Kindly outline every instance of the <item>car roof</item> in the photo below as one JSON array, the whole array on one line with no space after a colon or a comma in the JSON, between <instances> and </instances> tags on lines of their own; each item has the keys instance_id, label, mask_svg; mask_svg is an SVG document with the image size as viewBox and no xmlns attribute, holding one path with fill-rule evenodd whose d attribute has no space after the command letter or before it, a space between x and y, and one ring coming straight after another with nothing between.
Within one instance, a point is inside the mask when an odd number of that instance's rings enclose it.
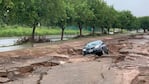
<instances>
[{"instance_id":1,"label":"car roof","mask_svg":"<svg viewBox=\"0 0 149 84\"><path fill-rule=\"evenodd\" d=\"M102 44L104 42L100 40L96 40L98 41L94 41L87 43L90 44Z\"/></svg>"},{"instance_id":2,"label":"car roof","mask_svg":"<svg viewBox=\"0 0 149 84\"><path fill-rule=\"evenodd\" d=\"M98 45L102 45L103 43L103 41L99 40L95 40L97 41L94 41L87 43L86 47L90 47Z\"/></svg>"}]
</instances>

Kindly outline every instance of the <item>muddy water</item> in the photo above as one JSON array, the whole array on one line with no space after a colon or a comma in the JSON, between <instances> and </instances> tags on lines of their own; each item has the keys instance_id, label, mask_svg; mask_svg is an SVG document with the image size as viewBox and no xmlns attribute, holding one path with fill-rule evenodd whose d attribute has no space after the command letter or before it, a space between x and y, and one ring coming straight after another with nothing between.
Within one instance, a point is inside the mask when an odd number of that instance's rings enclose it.
<instances>
[{"instance_id":1,"label":"muddy water","mask_svg":"<svg viewBox=\"0 0 149 84\"><path fill-rule=\"evenodd\" d=\"M14 46L14 45L16 42L20 37L1 37L0 40L0 52L8 51L20 49L30 47L30 45L20 45Z\"/></svg>"},{"instance_id":2,"label":"muddy water","mask_svg":"<svg viewBox=\"0 0 149 84\"><path fill-rule=\"evenodd\" d=\"M0 48L0 52L10 51L15 50L26 48L30 48L32 46L28 44L27 45L23 45L13 46L1 47Z\"/></svg>"},{"instance_id":3,"label":"muddy water","mask_svg":"<svg viewBox=\"0 0 149 84\"><path fill-rule=\"evenodd\" d=\"M0 47L4 47L14 45L14 44L17 40L18 39L20 38L18 37L1 37L0 40Z\"/></svg>"},{"instance_id":4,"label":"muddy water","mask_svg":"<svg viewBox=\"0 0 149 84\"><path fill-rule=\"evenodd\" d=\"M14 46L14 45L18 39L22 38L20 37L0 37L0 52L8 51L17 50L19 49L28 48L32 46L29 44L22 45L18 45ZM60 39L60 35L52 35L45 37L48 38L52 41L59 41ZM65 35L64 38L64 40L68 40L68 39L73 37L77 35Z\"/></svg>"}]
</instances>

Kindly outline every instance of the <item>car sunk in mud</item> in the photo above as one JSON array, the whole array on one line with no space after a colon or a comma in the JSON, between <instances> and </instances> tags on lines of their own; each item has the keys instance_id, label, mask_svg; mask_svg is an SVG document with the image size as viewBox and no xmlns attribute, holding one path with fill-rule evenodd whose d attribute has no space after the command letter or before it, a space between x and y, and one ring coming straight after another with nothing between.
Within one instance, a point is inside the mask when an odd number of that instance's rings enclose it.
<instances>
[{"instance_id":1,"label":"car sunk in mud","mask_svg":"<svg viewBox=\"0 0 149 84\"><path fill-rule=\"evenodd\" d=\"M93 41L86 44L82 51L84 56L88 54L94 54L100 56L102 56L104 54L108 54L108 49L106 45L103 41L99 40L95 41Z\"/></svg>"}]
</instances>

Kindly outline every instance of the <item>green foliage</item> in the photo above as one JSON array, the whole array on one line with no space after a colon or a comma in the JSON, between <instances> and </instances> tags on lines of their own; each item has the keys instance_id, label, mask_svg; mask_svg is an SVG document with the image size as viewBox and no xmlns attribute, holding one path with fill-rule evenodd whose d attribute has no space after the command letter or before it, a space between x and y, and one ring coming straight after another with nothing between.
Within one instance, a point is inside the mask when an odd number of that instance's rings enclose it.
<instances>
[{"instance_id":1,"label":"green foliage","mask_svg":"<svg viewBox=\"0 0 149 84\"><path fill-rule=\"evenodd\" d=\"M139 20L141 25L140 24L141 28L145 29L149 29L149 16L144 16L146 17L139 17L138 20Z\"/></svg>"},{"instance_id":2,"label":"green foliage","mask_svg":"<svg viewBox=\"0 0 149 84\"><path fill-rule=\"evenodd\" d=\"M128 29L131 28L131 24L133 20L133 16L130 11L122 11L121 13L120 11L120 15L119 20L121 25L121 29L122 28Z\"/></svg>"},{"instance_id":3,"label":"green foliage","mask_svg":"<svg viewBox=\"0 0 149 84\"><path fill-rule=\"evenodd\" d=\"M55 29L55 30L43 28L37 28L35 34L43 35L43 31L45 35L46 34L60 34L61 32L65 34L71 32L76 33L80 32L80 36L84 30L82 29L84 28L90 26L88 27L94 28L98 28L98 30L102 30L103 33L105 31L103 30L108 30L109 33L111 27L112 28L119 28L131 30L134 29L139 29L140 27L144 29L148 29L148 17L144 17L136 18L136 17L132 15L130 11L118 11L113 8L113 6L109 6L103 1L105 0L0 0L0 9L1 7L0 14L0 25L4 27L1 34L4 35L4 33L10 35L14 35L16 32L16 35L31 35L31 32L33 36L35 30L38 25L43 26L58 26L60 27ZM10 25L14 25L28 26L33 28L33 31L31 28L21 29L20 26L16 28L16 29L19 28L18 31L13 31L16 30L12 26L12 30L9 28L4 28L5 24L7 27ZM68 32L68 29L64 32L66 26L71 26L73 25L78 26L79 30L75 32L71 30Z\"/></svg>"}]
</instances>

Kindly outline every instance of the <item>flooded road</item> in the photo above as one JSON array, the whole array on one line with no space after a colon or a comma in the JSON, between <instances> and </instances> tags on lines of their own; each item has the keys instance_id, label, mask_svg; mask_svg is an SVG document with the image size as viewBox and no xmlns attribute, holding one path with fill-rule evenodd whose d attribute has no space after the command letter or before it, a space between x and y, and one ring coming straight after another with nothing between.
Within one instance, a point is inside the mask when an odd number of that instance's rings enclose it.
<instances>
[{"instance_id":1,"label":"flooded road","mask_svg":"<svg viewBox=\"0 0 149 84\"><path fill-rule=\"evenodd\" d=\"M0 37L0 47L5 47L14 45L15 43L20 37Z\"/></svg>"},{"instance_id":2,"label":"flooded road","mask_svg":"<svg viewBox=\"0 0 149 84\"><path fill-rule=\"evenodd\" d=\"M21 39L21 37L0 37L0 52L9 51L16 50L20 49L29 48L33 45L30 44L20 45L14 45L18 39ZM51 36L46 36L46 38L50 39L52 42L59 41L61 36L59 35L49 35ZM65 35L64 38L64 40L67 40L76 36L77 35Z\"/></svg>"},{"instance_id":3,"label":"flooded road","mask_svg":"<svg viewBox=\"0 0 149 84\"><path fill-rule=\"evenodd\" d=\"M138 35L127 35L129 36L111 37L107 36L102 38L102 37L89 38L75 39L77 40L63 42L59 44L48 45L37 47L30 48L21 50L18 50L10 52L1 52L0 55L0 83L5 84L48 84L50 81L50 84L149 84L149 34L140 34ZM86 43L90 41L96 40L98 39L103 40L107 45L109 49L109 55L104 55L100 57L98 57L94 55L83 56L81 52L82 52L82 48Z\"/></svg>"},{"instance_id":4,"label":"flooded road","mask_svg":"<svg viewBox=\"0 0 149 84\"><path fill-rule=\"evenodd\" d=\"M26 48L30 48L32 46L28 44L24 45L20 45L14 46L0 47L0 52L10 51L15 50L23 49Z\"/></svg>"},{"instance_id":5,"label":"flooded road","mask_svg":"<svg viewBox=\"0 0 149 84\"><path fill-rule=\"evenodd\" d=\"M26 48L31 46L29 45L15 45L17 46L14 45L18 39L22 38L20 37L1 37L0 40L0 52L8 51L20 49Z\"/></svg>"}]
</instances>

